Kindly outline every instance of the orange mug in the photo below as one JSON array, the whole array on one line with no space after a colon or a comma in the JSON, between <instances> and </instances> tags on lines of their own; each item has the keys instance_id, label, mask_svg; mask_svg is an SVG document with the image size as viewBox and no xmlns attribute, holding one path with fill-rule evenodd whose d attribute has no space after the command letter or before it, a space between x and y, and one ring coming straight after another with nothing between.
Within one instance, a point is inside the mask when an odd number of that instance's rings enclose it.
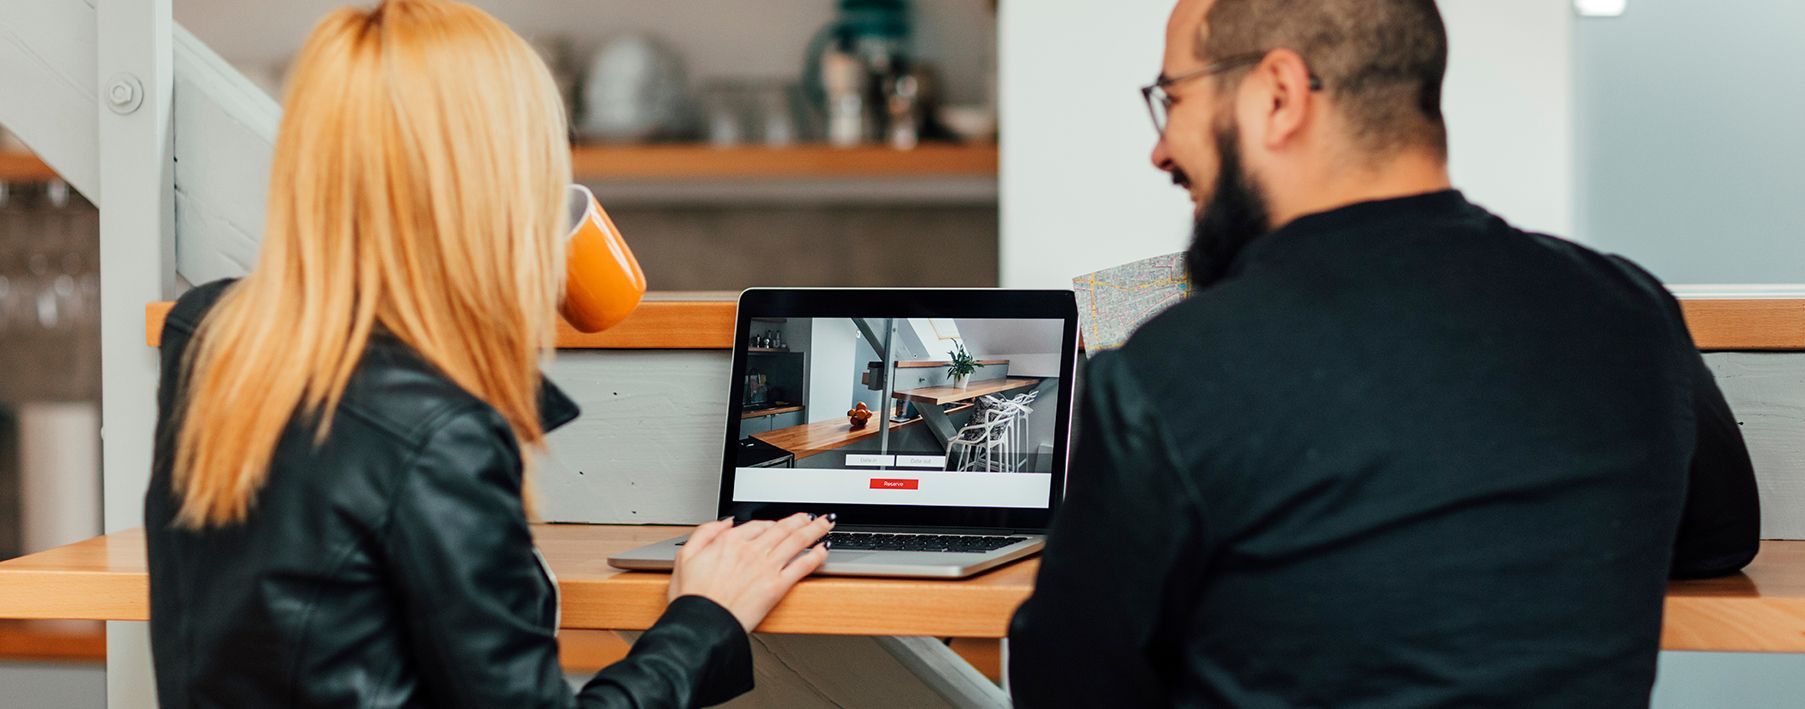
<instances>
[{"instance_id":1,"label":"orange mug","mask_svg":"<svg viewBox=\"0 0 1805 709\"><path fill-rule=\"evenodd\" d=\"M570 185L568 202L572 224L566 247L567 279L561 313L571 325L584 332L600 332L625 320L641 301L647 290L646 279L637 261L618 230L589 189L581 185Z\"/></svg>"}]
</instances>

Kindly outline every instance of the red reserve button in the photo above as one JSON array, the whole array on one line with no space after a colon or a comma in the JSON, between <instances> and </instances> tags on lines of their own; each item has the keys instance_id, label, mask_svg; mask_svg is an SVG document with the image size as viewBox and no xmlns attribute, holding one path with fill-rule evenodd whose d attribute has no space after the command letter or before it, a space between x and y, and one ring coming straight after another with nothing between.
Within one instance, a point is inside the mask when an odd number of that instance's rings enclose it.
<instances>
[{"instance_id":1,"label":"red reserve button","mask_svg":"<svg viewBox=\"0 0 1805 709\"><path fill-rule=\"evenodd\" d=\"M914 490L919 488L919 480L915 479L883 479L879 478L870 480L870 489L899 489Z\"/></svg>"}]
</instances>

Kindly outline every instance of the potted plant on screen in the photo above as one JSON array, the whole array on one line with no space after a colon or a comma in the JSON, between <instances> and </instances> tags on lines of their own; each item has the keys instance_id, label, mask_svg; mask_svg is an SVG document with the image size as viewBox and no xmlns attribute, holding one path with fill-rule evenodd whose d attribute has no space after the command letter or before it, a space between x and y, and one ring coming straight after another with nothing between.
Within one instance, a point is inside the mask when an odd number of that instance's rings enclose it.
<instances>
[{"instance_id":1,"label":"potted plant on screen","mask_svg":"<svg viewBox=\"0 0 1805 709\"><path fill-rule=\"evenodd\" d=\"M974 359L963 346L962 342L955 342L955 349L949 352L950 362L947 372L955 387L963 391L967 388L971 374L978 368L985 366Z\"/></svg>"}]
</instances>

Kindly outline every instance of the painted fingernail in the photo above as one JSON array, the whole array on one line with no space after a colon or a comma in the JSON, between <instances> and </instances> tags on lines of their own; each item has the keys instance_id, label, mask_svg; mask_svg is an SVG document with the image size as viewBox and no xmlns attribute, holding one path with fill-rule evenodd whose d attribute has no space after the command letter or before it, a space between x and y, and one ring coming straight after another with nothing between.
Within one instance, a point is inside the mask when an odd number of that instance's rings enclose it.
<instances>
[{"instance_id":1,"label":"painted fingernail","mask_svg":"<svg viewBox=\"0 0 1805 709\"><path fill-rule=\"evenodd\" d=\"M830 541L822 542L822 549L831 549L832 544Z\"/></svg>"},{"instance_id":2,"label":"painted fingernail","mask_svg":"<svg viewBox=\"0 0 1805 709\"><path fill-rule=\"evenodd\" d=\"M837 513L829 513L826 515L828 522L832 523L837 521Z\"/></svg>"},{"instance_id":3,"label":"painted fingernail","mask_svg":"<svg viewBox=\"0 0 1805 709\"><path fill-rule=\"evenodd\" d=\"M810 521L814 521L818 516L814 513L807 513L807 516Z\"/></svg>"}]
</instances>

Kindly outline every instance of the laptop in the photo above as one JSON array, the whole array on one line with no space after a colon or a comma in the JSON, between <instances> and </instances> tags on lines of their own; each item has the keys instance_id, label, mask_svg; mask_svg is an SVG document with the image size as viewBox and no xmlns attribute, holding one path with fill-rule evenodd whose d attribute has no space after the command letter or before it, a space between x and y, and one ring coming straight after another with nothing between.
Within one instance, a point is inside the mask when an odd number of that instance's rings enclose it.
<instances>
[{"instance_id":1,"label":"laptop","mask_svg":"<svg viewBox=\"0 0 1805 709\"><path fill-rule=\"evenodd\" d=\"M798 512L838 513L828 559L818 574L937 578L962 578L1035 553L1064 492L1078 344L1075 298L1071 291L972 289L751 289L739 298L717 513L739 521L779 519ZM677 537L610 557L609 564L624 570L669 570L686 537Z\"/></svg>"}]
</instances>

